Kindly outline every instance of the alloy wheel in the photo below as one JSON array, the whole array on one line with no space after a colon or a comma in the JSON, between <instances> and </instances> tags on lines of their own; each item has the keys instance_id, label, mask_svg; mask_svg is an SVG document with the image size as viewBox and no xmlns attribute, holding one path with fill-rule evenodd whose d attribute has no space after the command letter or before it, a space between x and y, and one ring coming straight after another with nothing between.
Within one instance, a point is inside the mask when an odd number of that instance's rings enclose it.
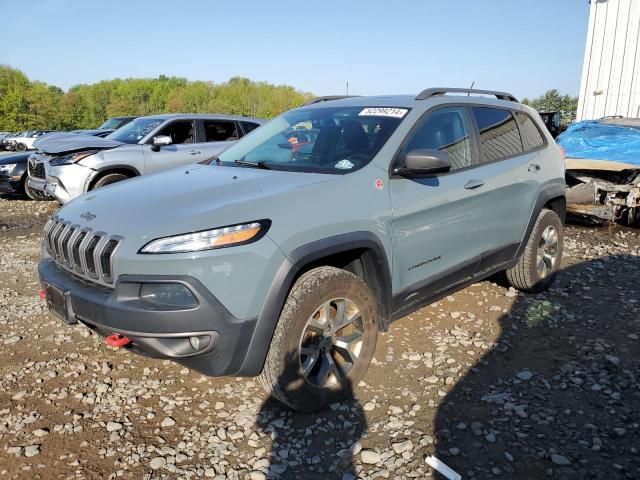
<instances>
[{"instance_id":1,"label":"alloy wheel","mask_svg":"<svg viewBox=\"0 0 640 480\"><path fill-rule=\"evenodd\" d=\"M328 387L336 384L346 377L358 360L364 340L364 325L360 310L352 300L345 298L334 298L320 305L309 318L302 334L299 347L299 356L300 368L304 378L310 385L320 388Z\"/></svg>"},{"instance_id":2,"label":"alloy wheel","mask_svg":"<svg viewBox=\"0 0 640 480\"><path fill-rule=\"evenodd\" d=\"M547 226L542 233L538 247L537 256L536 267L539 278L542 279L552 273L556 263L558 251L558 232L554 226Z\"/></svg>"}]
</instances>

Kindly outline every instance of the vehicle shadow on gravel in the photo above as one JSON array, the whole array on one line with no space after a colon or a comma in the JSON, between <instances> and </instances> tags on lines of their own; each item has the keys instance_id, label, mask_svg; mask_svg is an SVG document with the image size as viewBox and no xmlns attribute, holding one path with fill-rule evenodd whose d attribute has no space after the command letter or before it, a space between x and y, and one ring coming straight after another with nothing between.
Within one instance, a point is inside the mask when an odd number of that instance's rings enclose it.
<instances>
[{"instance_id":1,"label":"vehicle shadow on gravel","mask_svg":"<svg viewBox=\"0 0 640 480\"><path fill-rule=\"evenodd\" d=\"M465 478L571 479L640 478L640 298L640 256L616 255L588 261L565 268L549 291L541 294L519 294L511 310L500 318L501 333L493 349L469 370L441 402L436 419L437 456Z\"/></svg>"},{"instance_id":2,"label":"vehicle shadow on gravel","mask_svg":"<svg viewBox=\"0 0 640 480\"><path fill-rule=\"evenodd\" d=\"M334 478L347 480L357 477L353 460L354 455L358 453L360 439L367 431L367 424L363 408L355 397L350 383L348 383L346 400L331 405L325 410L313 413L296 412L286 407L271 395L262 404L255 421L259 431L271 436L271 448L268 454L268 461L258 464L254 468L265 473L268 478L316 480ZM288 355L286 370L298 368L297 355ZM285 372L280 377L292 378Z\"/></svg>"}]
</instances>

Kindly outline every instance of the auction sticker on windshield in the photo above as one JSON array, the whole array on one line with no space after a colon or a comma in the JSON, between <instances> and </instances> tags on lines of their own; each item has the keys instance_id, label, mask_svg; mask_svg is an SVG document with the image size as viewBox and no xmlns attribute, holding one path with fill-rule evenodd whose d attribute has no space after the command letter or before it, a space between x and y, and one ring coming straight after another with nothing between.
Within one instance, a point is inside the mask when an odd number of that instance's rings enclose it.
<instances>
[{"instance_id":1,"label":"auction sticker on windshield","mask_svg":"<svg viewBox=\"0 0 640 480\"><path fill-rule=\"evenodd\" d=\"M409 110L403 108L385 107L367 107L362 110L359 114L359 116L377 116L382 117L403 118Z\"/></svg>"}]
</instances>

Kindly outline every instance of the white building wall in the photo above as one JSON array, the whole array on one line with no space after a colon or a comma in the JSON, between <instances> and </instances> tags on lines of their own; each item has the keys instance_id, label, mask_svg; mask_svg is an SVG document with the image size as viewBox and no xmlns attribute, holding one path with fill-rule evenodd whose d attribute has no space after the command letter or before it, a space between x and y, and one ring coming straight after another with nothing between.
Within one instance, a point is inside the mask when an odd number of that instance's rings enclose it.
<instances>
[{"instance_id":1,"label":"white building wall","mask_svg":"<svg viewBox=\"0 0 640 480\"><path fill-rule=\"evenodd\" d=\"M606 116L619 115L640 118L640 0L591 0L589 22L577 114L577 120L597 119Z\"/></svg>"}]
</instances>

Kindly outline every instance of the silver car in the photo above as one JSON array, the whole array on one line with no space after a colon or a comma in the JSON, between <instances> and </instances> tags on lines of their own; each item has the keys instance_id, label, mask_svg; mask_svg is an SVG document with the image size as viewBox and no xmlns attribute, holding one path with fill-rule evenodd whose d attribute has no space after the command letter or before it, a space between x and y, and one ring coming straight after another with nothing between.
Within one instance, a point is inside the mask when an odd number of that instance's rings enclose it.
<instances>
[{"instance_id":1,"label":"silver car","mask_svg":"<svg viewBox=\"0 0 640 480\"><path fill-rule=\"evenodd\" d=\"M37 151L30 157L28 171L29 177L28 186L36 191L51 195L63 204L87 192L116 182L182 165L200 162L219 154L241 137L262 124L263 120L238 116L195 114L164 114L137 118L104 138L66 133L49 135L35 144Z\"/></svg>"}]
</instances>

